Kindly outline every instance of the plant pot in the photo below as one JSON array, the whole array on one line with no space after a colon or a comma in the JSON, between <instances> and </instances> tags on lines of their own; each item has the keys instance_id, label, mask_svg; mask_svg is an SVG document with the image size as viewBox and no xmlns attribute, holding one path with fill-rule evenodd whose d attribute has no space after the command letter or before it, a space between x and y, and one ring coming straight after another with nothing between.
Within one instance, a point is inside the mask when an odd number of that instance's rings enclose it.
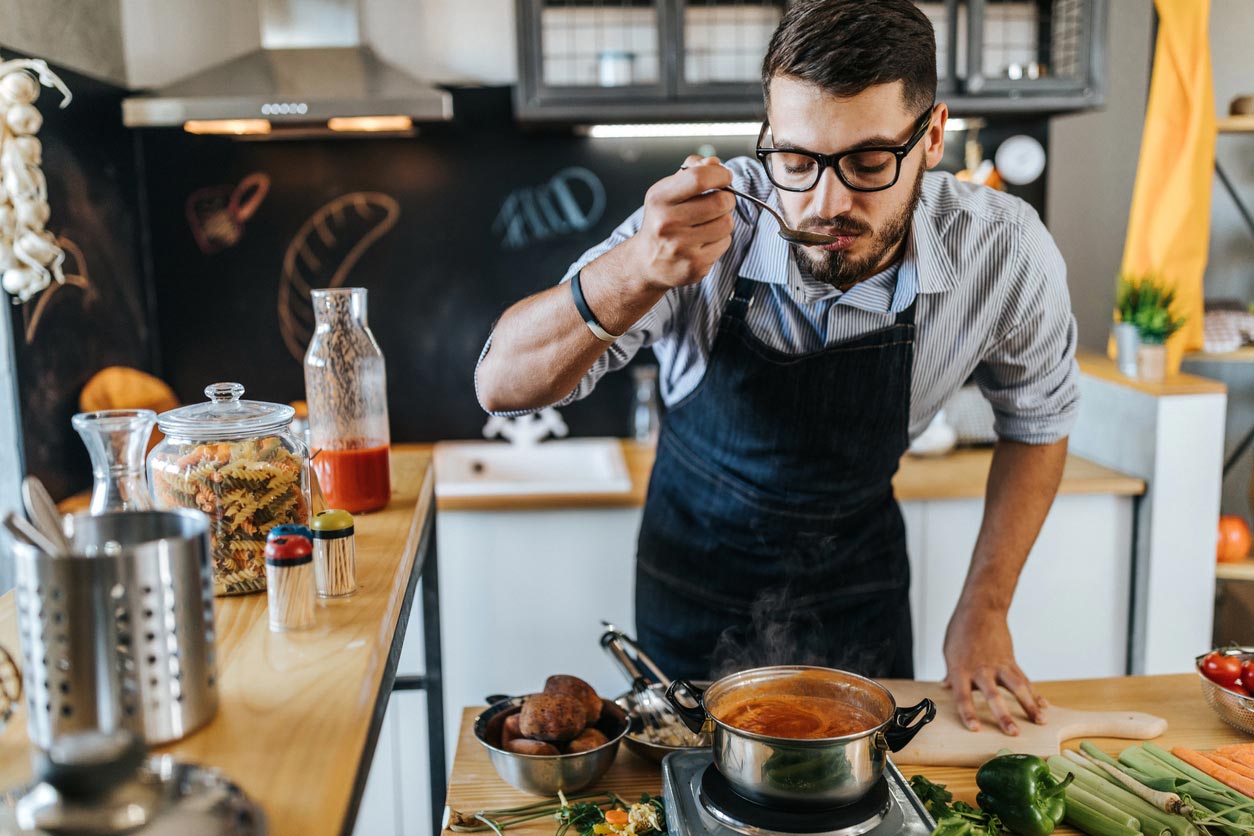
<instances>
[{"instance_id":1,"label":"plant pot","mask_svg":"<svg viewBox=\"0 0 1254 836\"><path fill-rule=\"evenodd\" d=\"M1166 375L1166 355L1165 346L1161 344L1140 345L1137 355L1140 379L1155 382L1160 382L1164 380Z\"/></svg>"},{"instance_id":2,"label":"plant pot","mask_svg":"<svg viewBox=\"0 0 1254 836\"><path fill-rule=\"evenodd\" d=\"M1138 372L1138 353L1140 346L1140 339L1137 327L1130 323L1121 322L1114 324L1112 331L1115 339L1117 364L1120 372L1131 377L1136 377Z\"/></svg>"}]
</instances>

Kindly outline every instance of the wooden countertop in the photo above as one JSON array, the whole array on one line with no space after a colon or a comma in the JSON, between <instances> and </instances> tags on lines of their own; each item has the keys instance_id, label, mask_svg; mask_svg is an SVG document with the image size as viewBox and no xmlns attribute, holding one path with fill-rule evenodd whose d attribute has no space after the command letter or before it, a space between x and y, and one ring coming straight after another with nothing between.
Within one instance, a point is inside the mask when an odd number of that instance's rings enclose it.
<instances>
[{"instance_id":1,"label":"wooden countertop","mask_svg":"<svg viewBox=\"0 0 1254 836\"><path fill-rule=\"evenodd\" d=\"M159 750L189 761L218 767L265 809L271 834L336 834L350 831L369 763L365 758L377 736L395 672L395 657L420 568L415 561L432 528L430 522L434 485L430 455L412 449L394 451L392 459L393 497L387 509L355 519L359 592L351 598L320 602L316 627L307 631L280 634L268 631L265 594L215 599L220 708L208 727ZM0 737L0 789L29 780L29 751L24 708L20 708ZM0 597L0 642L15 652L19 648L13 592Z\"/></svg>"},{"instance_id":2,"label":"wooden countertop","mask_svg":"<svg viewBox=\"0 0 1254 836\"><path fill-rule=\"evenodd\" d=\"M900 501L916 501L979 498L983 496L992 457L992 448L961 449L938 458L903 457L892 485ZM623 455L632 481L631 492L615 494L564 494L521 496L444 497L437 499L439 510L547 510L584 507L639 507L643 505L654 457L653 446L624 440L622 444ZM1146 487L1143 481L1075 456L1068 456L1059 490L1059 495L1082 494L1141 495ZM431 445L407 445L404 449L431 450Z\"/></svg>"},{"instance_id":3,"label":"wooden countertop","mask_svg":"<svg viewBox=\"0 0 1254 836\"><path fill-rule=\"evenodd\" d=\"M1223 394L1227 391L1224 383L1213 379L1185 373L1170 374L1161 382L1153 382L1127 376L1120 372L1115 361L1105 355L1083 349L1077 351L1076 358L1082 374L1132 389L1156 397L1187 395Z\"/></svg>"},{"instance_id":4,"label":"wooden countertop","mask_svg":"<svg viewBox=\"0 0 1254 836\"><path fill-rule=\"evenodd\" d=\"M1163 746L1185 745L1203 751L1234 743L1249 743L1249 737L1224 724L1205 704L1195 674L1048 682L1036 683L1041 694L1056 704L1077 709L1108 710L1114 707L1151 713L1168 719L1168 731L1155 741ZM447 802L449 807L466 812L532 803L540 798L517 791L500 779L471 730L474 717L482 708L466 708L450 780ZM623 747L605 777L588 790L610 790L629 800L636 800L643 791L655 795L662 792L659 767L632 754ZM938 767L915 767L904 763L899 765L906 777L920 773L948 787L957 798L974 804L976 792L974 768ZM544 820L507 831L515 836L552 836L556 824L551 820ZM1128 740L1088 738L1105 751L1114 755L1131 744ZM1076 834L1075 830L1065 826L1058 829L1058 834ZM1014 748L1013 738L1006 738L1008 748ZM1067 748L1075 748L1079 741L1070 741ZM987 729L981 734L995 734Z\"/></svg>"}]
</instances>

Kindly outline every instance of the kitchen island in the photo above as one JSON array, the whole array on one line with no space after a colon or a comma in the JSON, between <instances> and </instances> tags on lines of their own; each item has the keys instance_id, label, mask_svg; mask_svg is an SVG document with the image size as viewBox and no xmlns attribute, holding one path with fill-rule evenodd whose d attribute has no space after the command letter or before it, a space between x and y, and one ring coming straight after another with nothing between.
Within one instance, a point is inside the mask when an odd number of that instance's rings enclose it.
<instances>
[{"instance_id":1,"label":"kitchen island","mask_svg":"<svg viewBox=\"0 0 1254 836\"><path fill-rule=\"evenodd\" d=\"M276 634L268 630L265 594L214 599L220 708L208 726L177 742L156 749L187 761L219 768L264 809L271 834L351 834L395 675L402 642L419 577L434 568L434 478L429 453L399 448L392 455L392 500L384 511L355 517L359 592L350 598L319 602L317 621L311 630ZM20 707L0 737L0 789L28 781L30 767L25 710ZM13 592L0 597L0 643L16 653L19 647ZM437 718L441 709L438 691L427 698ZM443 769L433 772L443 784Z\"/></svg>"},{"instance_id":2,"label":"kitchen island","mask_svg":"<svg viewBox=\"0 0 1254 836\"><path fill-rule=\"evenodd\" d=\"M1154 742L1168 748L1179 744L1203 751L1234 743L1248 743L1250 738L1222 722L1205 704L1196 674L1043 682L1037 683L1039 692L1053 703L1075 709L1103 710L1120 709L1150 713L1168 720L1168 731ZM539 798L515 790L498 777L487 757L487 753L471 732L473 720L482 707L466 707L448 789L447 807L465 812L533 803ZM587 791L612 791L628 801L636 801L644 791L654 796L662 791L659 766L639 758L623 747L608 773ZM948 787L958 799L975 803L975 768L933 766L916 767L904 762L898 765L906 777L919 773ZM506 831L517 836L553 836L556 824L553 820L543 820ZM1088 737L1107 753L1116 754L1136 741ZM1064 826L1055 831L1060 834L1076 834L1074 830ZM1014 749L1014 739L1002 737L1005 746ZM1078 740L1065 743L1069 749L1078 745ZM980 734L999 735L987 728Z\"/></svg>"}]
</instances>

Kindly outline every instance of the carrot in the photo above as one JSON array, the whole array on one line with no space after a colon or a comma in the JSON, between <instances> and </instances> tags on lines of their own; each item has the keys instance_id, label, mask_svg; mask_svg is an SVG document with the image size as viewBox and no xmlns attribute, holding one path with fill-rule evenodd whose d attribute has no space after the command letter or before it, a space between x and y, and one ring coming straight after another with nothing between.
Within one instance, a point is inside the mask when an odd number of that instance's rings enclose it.
<instances>
[{"instance_id":1,"label":"carrot","mask_svg":"<svg viewBox=\"0 0 1254 836\"><path fill-rule=\"evenodd\" d=\"M1243 745L1235 745L1218 748L1216 752L1230 758L1235 761L1249 767L1254 767L1254 747Z\"/></svg>"},{"instance_id":2,"label":"carrot","mask_svg":"<svg viewBox=\"0 0 1254 836\"><path fill-rule=\"evenodd\" d=\"M1221 766L1227 768L1248 779L1254 780L1254 767L1247 765L1227 756L1214 751L1208 757Z\"/></svg>"},{"instance_id":3,"label":"carrot","mask_svg":"<svg viewBox=\"0 0 1254 836\"><path fill-rule=\"evenodd\" d=\"M1254 781L1219 764L1207 757L1193 750L1178 746L1172 748L1172 754L1199 770L1246 796L1254 797Z\"/></svg>"},{"instance_id":4,"label":"carrot","mask_svg":"<svg viewBox=\"0 0 1254 836\"><path fill-rule=\"evenodd\" d=\"M612 809L605 812L604 816L607 823L617 825L626 825L629 821L629 815L627 811L618 809Z\"/></svg>"}]
</instances>

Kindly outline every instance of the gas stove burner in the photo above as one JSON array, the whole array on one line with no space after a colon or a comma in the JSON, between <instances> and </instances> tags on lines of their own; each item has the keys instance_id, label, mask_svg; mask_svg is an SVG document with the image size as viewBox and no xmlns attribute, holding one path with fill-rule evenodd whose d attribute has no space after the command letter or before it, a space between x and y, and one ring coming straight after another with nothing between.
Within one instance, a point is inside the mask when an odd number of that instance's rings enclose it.
<instances>
[{"instance_id":1,"label":"gas stove burner","mask_svg":"<svg viewBox=\"0 0 1254 836\"><path fill-rule=\"evenodd\" d=\"M882 777L861 800L847 806L811 811L788 811L752 802L737 794L712 762L693 783L702 808L719 823L740 833L756 836L763 834L795 834L809 836L861 836L880 824L891 806L887 782Z\"/></svg>"},{"instance_id":2,"label":"gas stove burner","mask_svg":"<svg viewBox=\"0 0 1254 836\"><path fill-rule=\"evenodd\" d=\"M817 813L787 814L748 801L732 792L725 779L714 770L710 749L678 751L665 757L662 764L663 792L666 799L668 827L673 836L850 836L930 836L935 824L892 761L885 764L884 780L878 783L870 795L857 805Z\"/></svg>"}]
</instances>

